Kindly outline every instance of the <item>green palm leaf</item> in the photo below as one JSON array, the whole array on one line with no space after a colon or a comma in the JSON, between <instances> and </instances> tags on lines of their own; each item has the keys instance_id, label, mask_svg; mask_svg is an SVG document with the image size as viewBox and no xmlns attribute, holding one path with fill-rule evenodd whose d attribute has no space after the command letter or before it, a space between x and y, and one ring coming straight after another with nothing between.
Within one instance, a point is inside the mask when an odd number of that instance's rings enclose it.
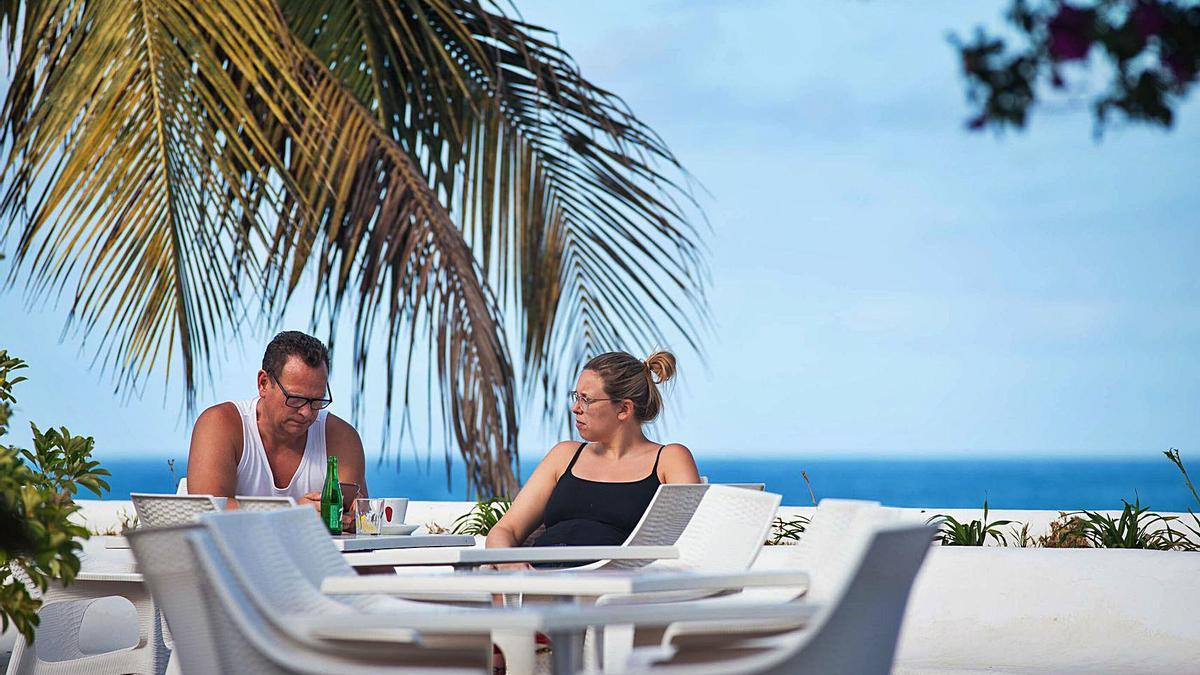
<instances>
[{"instance_id":1,"label":"green palm leaf","mask_svg":"<svg viewBox=\"0 0 1200 675\"><path fill-rule=\"evenodd\" d=\"M664 326L673 324L692 343L705 316L701 291L704 272L694 230L683 212L691 197L656 168L661 164L682 174L677 161L660 139L631 113L620 99L585 80L567 54L551 43L553 35L469 0L377 0L357 3L284 1L281 6L293 29L361 101L368 104L399 144L413 157L465 233L502 300L520 314L525 384L540 383L547 392L573 377L584 358L604 349L645 347L666 341Z\"/></svg>"},{"instance_id":2,"label":"green palm leaf","mask_svg":"<svg viewBox=\"0 0 1200 675\"><path fill-rule=\"evenodd\" d=\"M468 0L249 1L225 4L157 0L3 2L0 12L17 65L0 120L7 149L1 206L18 238L11 283L25 277L32 301L70 291L72 322L84 336L100 331L97 359L118 372L117 388L136 386L157 366L179 364L191 408L201 374L225 342L251 323L279 318L309 270L318 278L313 322L328 321L332 341L340 314L354 313L354 417L361 407L369 345L378 332L386 337L388 411L397 395L408 413L411 382L402 378L420 348L430 349L442 388L443 415L468 463L468 485L481 492L506 492L515 487L516 376L502 317L515 313L526 387L552 391L592 352L660 343L672 323L691 342L704 321L702 257L688 216L692 198L658 167L686 176L663 143L614 96L587 82L547 33Z\"/></svg>"}]
</instances>

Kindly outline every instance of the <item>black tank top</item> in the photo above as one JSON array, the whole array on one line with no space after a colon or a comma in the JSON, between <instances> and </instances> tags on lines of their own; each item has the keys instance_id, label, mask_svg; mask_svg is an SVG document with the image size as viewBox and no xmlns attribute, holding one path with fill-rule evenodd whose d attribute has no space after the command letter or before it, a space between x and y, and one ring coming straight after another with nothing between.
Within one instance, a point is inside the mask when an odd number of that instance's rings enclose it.
<instances>
[{"instance_id":1,"label":"black tank top","mask_svg":"<svg viewBox=\"0 0 1200 675\"><path fill-rule=\"evenodd\" d=\"M545 532L532 544L536 546L619 545L625 541L638 523L661 483L656 473L663 446L659 447L654 466L649 475L641 480L629 482L605 482L582 479L575 476L572 470L586 444L582 443L550 495L544 511Z\"/></svg>"}]
</instances>

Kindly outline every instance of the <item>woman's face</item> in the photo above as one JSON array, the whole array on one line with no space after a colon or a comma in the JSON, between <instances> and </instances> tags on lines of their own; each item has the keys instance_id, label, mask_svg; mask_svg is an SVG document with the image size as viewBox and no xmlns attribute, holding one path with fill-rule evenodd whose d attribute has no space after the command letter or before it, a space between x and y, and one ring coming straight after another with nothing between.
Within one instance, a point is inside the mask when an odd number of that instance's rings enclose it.
<instances>
[{"instance_id":1,"label":"woman's face","mask_svg":"<svg viewBox=\"0 0 1200 675\"><path fill-rule=\"evenodd\" d=\"M627 401L610 401L605 391L602 378L595 371L584 370L577 380L576 393L592 402L586 405L580 400L574 401L571 409L573 414L576 427L582 438L588 441L601 441L612 436L615 430L628 420L632 414L624 409L631 407Z\"/></svg>"}]
</instances>

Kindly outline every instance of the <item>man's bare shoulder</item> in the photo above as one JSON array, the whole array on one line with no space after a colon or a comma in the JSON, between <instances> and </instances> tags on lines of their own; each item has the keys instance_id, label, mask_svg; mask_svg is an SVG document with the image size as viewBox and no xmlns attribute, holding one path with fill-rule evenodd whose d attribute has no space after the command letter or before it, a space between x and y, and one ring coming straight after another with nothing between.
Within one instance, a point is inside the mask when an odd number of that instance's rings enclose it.
<instances>
[{"instance_id":1,"label":"man's bare shoulder","mask_svg":"<svg viewBox=\"0 0 1200 675\"><path fill-rule=\"evenodd\" d=\"M241 415L236 405L231 400L211 406L204 410L196 420L196 428L203 427L208 430L241 429Z\"/></svg>"},{"instance_id":2,"label":"man's bare shoulder","mask_svg":"<svg viewBox=\"0 0 1200 675\"><path fill-rule=\"evenodd\" d=\"M193 431L193 438L202 438L232 447L240 447L242 440L242 424L241 415L234 403L230 402L224 402L210 407L203 411L197 419Z\"/></svg>"},{"instance_id":3,"label":"man's bare shoulder","mask_svg":"<svg viewBox=\"0 0 1200 675\"><path fill-rule=\"evenodd\" d=\"M363 455L363 447L359 434L349 422L331 413L326 416L325 424L326 442L327 448L335 448L339 450L338 454L347 451L353 452L359 455Z\"/></svg>"},{"instance_id":4,"label":"man's bare shoulder","mask_svg":"<svg viewBox=\"0 0 1200 675\"><path fill-rule=\"evenodd\" d=\"M241 416L235 404L231 402L224 402L205 409L198 417L193 428L191 445L189 453L189 467L193 460L209 461L213 459L223 462L231 461L235 462L240 461L243 442L243 434Z\"/></svg>"}]
</instances>

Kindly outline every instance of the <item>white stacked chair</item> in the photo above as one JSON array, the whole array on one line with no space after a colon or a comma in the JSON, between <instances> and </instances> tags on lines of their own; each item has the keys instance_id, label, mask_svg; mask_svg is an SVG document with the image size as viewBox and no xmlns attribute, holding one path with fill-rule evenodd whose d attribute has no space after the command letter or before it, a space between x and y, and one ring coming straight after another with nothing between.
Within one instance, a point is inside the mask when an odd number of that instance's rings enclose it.
<instances>
[{"instance_id":1,"label":"white stacked chair","mask_svg":"<svg viewBox=\"0 0 1200 675\"><path fill-rule=\"evenodd\" d=\"M130 544L173 632L177 635L177 647L182 673L281 673L312 674L335 672L362 675L377 673L384 675L463 675L490 672L490 651L478 650L472 655L442 650L424 659L409 650L389 648L395 643L373 646L359 643L342 648L283 628L287 621L306 615L264 613L265 600L257 595L258 588L245 586L214 542L204 525L195 524L170 528L140 530L130 534ZM353 612L344 607L349 628L353 630Z\"/></svg>"},{"instance_id":2,"label":"white stacked chair","mask_svg":"<svg viewBox=\"0 0 1200 675\"><path fill-rule=\"evenodd\" d=\"M386 597L360 599L356 604L343 603L324 595L297 563L336 550L312 508L298 507L288 511L307 514L298 530L277 528L271 514L240 511L206 514L200 518L209 538L220 552L226 567L242 586L254 590L250 595L261 613L282 632L291 634L292 639L323 649L337 648L337 640L322 639L292 631L287 622L275 620L285 615L353 615L361 613L401 613L406 611L433 609L429 604ZM433 658L435 662L445 662L454 658L469 662L473 654L490 648L490 640L483 636L426 636L413 631L392 631L383 651L394 656L402 656L410 661ZM310 548L289 551L281 542L293 538L309 539ZM356 643L349 646L356 654L371 653L371 647ZM300 532L313 532L313 525L320 533L320 537L303 537ZM407 652L400 642L408 643Z\"/></svg>"},{"instance_id":3,"label":"white stacked chair","mask_svg":"<svg viewBox=\"0 0 1200 675\"><path fill-rule=\"evenodd\" d=\"M142 584L123 581L86 578L78 578L67 587L55 581L41 597L43 604L39 612L40 622L32 645L18 635L6 671L7 675L99 675L109 673L149 673L160 674L165 671L170 652L164 643L151 594ZM91 654L80 641L80 631L88 611L98 600L114 597L122 597L131 603L137 616L136 641L133 647Z\"/></svg>"},{"instance_id":4,"label":"white stacked chair","mask_svg":"<svg viewBox=\"0 0 1200 675\"><path fill-rule=\"evenodd\" d=\"M130 497L138 517L139 527L163 527L193 522L200 514L220 510L224 503L208 495L155 494L139 493L131 493Z\"/></svg>"},{"instance_id":5,"label":"white stacked chair","mask_svg":"<svg viewBox=\"0 0 1200 675\"><path fill-rule=\"evenodd\" d=\"M807 626L764 637L752 637L734 642L716 641L706 650L703 642L655 661L636 660L624 669L608 668L631 674L648 675L707 675L711 673L748 674L851 673L867 675L885 675L891 671L898 637L912 584L930 547L934 529L927 525L893 525L876 529L869 537L867 546L849 566L848 581L831 593L828 602L818 604L818 611ZM687 605L679 607L681 618L686 616ZM809 592L818 596L817 580ZM636 611L631 611L630 620L636 622Z\"/></svg>"},{"instance_id":6,"label":"white stacked chair","mask_svg":"<svg viewBox=\"0 0 1200 675\"><path fill-rule=\"evenodd\" d=\"M738 593L696 600L693 604L705 606L759 602L769 605L794 601L803 596L806 601L826 603L832 600L847 584L857 562L864 552L875 529L893 519L892 513L881 508L878 502L832 499L821 500L799 543L775 549L782 555L769 561L759 557L752 570L791 569L808 572L809 585L790 588L748 588ZM779 620L765 620L756 622L686 621L672 624L662 631L657 628L639 631L635 639L644 646L633 649L630 641L604 644L604 663L614 671L624 668L627 662L648 663L690 648L710 649L721 644L731 644L753 637L760 637L800 628L804 624ZM662 633L661 646L645 644L655 639Z\"/></svg>"}]
</instances>

